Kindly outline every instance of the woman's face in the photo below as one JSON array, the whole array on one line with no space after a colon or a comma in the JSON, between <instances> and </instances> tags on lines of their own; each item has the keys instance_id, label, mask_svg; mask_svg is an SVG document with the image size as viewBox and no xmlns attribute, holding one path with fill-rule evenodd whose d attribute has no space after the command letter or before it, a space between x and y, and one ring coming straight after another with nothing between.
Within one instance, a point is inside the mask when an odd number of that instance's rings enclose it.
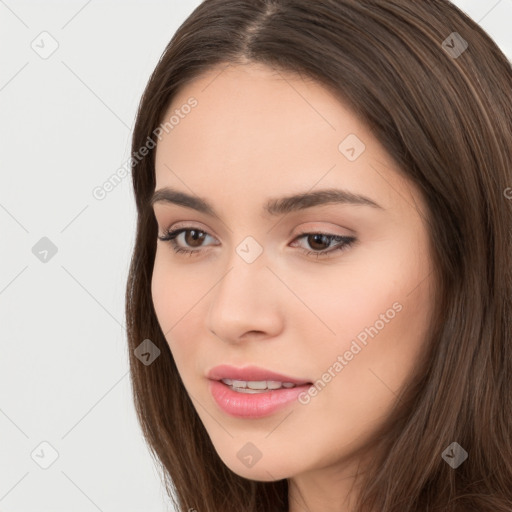
<instances>
[{"instance_id":1,"label":"woman's face","mask_svg":"<svg viewBox=\"0 0 512 512\"><path fill-rule=\"evenodd\" d=\"M342 475L345 461L366 443L391 410L398 391L412 374L425 344L433 300L431 256L425 221L426 207L417 190L399 174L395 164L366 126L320 84L252 63L244 66L219 66L183 88L164 117L166 121L175 116L161 136L156 152L156 191L169 189L182 195L160 194L153 207L161 236L178 229L187 229L172 240L179 249L194 253L175 252L170 241L158 240L152 282L152 294L157 317L171 350L184 385L221 459L233 472L250 479L266 481L294 477L330 468ZM210 371L220 365L230 365L242 373L219 370L211 380ZM233 382L238 391L217 380L223 377L251 383ZM243 373L250 366L262 369L261 373ZM296 387L281 386L284 380L295 381ZM210 209L198 207L201 201L208 204ZM286 198L305 194L303 200Z\"/></svg>"}]
</instances>

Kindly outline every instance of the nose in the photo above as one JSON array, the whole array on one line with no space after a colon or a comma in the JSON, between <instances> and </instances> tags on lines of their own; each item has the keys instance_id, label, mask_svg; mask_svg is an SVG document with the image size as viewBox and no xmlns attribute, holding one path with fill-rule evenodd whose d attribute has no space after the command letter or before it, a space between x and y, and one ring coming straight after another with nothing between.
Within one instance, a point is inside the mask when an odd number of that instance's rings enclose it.
<instances>
[{"instance_id":1,"label":"nose","mask_svg":"<svg viewBox=\"0 0 512 512\"><path fill-rule=\"evenodd\" d=\"M211 301L208 313L207 328L227 343L237 343L249 339L260 339L277 336L283 327L283 302L286 289L267 266L263 258L252 263L248 263L240 259L232 258L230 266L214 287L209 295Z\"/></svg>"}]
</instances>

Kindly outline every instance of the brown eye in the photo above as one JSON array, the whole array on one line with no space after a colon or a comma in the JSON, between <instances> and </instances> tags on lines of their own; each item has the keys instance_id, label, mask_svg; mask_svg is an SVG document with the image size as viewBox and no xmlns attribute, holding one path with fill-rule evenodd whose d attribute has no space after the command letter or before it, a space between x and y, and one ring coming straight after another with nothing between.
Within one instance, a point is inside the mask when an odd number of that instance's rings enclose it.
<instances>
[{"instance_id":1,"label":"brown eye","mask_svg":"<svg viewBox=\"0 0 512 512\"><path fill-rule=\"evenodd\" d=\"M183 232L185 233L184 238L186 244L191 247L200 247L202 242L204 239L206 235L207 234L203 232L198 230L187 230Z\"/></svg>"},{"instance_id":2,"label":"brown eye","mask_svg":"<svg viewBox=\"0 0 512 512\"><path fill-rule=\"evenodd\" d=\"M321 251L329 248L332 237L322 234L311 234L307 236L308 245L313 249Z\"/></svg>"},{"instance_id":3,"label":"brown eye","mask_svg":"<svg viewBox=\"0 0 512 512\"><path fill-rule=\"evenodd\" d=\"M205 237L210 236L209 234L196 228L181 228L176 230L167 232L164 236L158 236L158 239L164 242L168 242L176 253L181 253L185 255L192 256L192 255L197 256L203 252L202 247Z\"/></svg>"},{"instance_id":4,"label":"brown eye","mask_svg":"<svg viewBox=\"0 0 512 512\"><path fill-rule=\"evenodd\" d=\"M308 256L325 257L336 251L340 251L348 249L356 240L356 237L329 234L325 233L303 233L294 240L298 241L302 239L306 241L307 245L312 251L302 245L302 249ZM334 242L338 242L334 246L330 245Z\"/></svg>"}]
</instances>

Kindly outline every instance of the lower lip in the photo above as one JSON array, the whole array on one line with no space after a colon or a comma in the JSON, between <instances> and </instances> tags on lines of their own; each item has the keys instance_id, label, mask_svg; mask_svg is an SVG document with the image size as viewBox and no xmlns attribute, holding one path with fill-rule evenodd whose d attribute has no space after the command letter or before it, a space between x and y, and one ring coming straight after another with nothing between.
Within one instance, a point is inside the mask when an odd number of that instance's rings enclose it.
<instances>
[{"instance_id":1,"label":"lower lip","mask_svg":"<svg viewBox=\"0 0 512 512\"><path fill-rule=\"evenodd\" d=\"M214 399L220 408L229 415L240 418L258 418L268 416L281 409L296 400L301 393L308 390L311 384L300 385L292 388L282 388L259 393L245 393L233 391L230 387L220 381L210 380L210 390Z\"/></svg>"}]
</instances>

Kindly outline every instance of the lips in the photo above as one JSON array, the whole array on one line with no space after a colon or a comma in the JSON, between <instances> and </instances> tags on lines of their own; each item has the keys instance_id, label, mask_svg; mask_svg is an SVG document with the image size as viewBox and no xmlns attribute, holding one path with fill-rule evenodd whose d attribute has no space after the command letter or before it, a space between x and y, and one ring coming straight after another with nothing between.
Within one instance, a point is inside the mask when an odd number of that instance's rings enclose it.
<instances>
[{"instance_id":1,"label":"lips","mask_svg":"<svg viewBox=\"0 0 512 512\"><path fill-rule=\"evenodd\" d=\"M312 384L312 382L307 380L285 375L255 366L247 366L242 368L238 368L228 365L220 365L213 368L208 372L207 376L209 379L219 381L223 379L228 379L236 381L271 381L285 383L291 383L297 386L308 384Z\"/></svg>"}]
</instances>

